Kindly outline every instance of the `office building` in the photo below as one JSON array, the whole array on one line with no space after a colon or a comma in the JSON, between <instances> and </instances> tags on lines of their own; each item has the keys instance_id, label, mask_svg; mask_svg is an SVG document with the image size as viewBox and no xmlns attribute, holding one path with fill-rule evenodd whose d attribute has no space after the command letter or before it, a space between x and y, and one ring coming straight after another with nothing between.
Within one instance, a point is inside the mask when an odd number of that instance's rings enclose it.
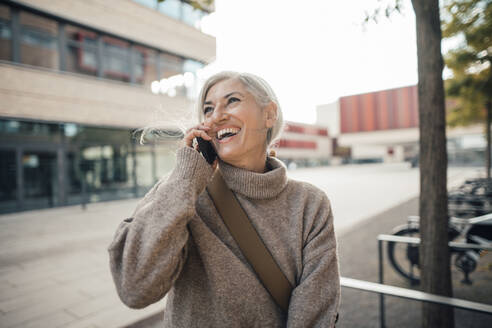
<instances>
[{"instance_id":1,"label":"office building","mask_svg":"<svg viewBox=\"0 0 492 328\"><path fill-rule=\"evenodd\" d=\"M403 87L360 94L345 96L330 104L321 105L317 107L317 124L325 126L331 131L337 145L349 150L345 155L350 156L350 160L355 163L372 162L392 162L415 161L418 155L419 131L418 97L417 86ZM483 137L483 127L479 125L446 129L448 154L449 163L461 165L482 165L484 158L485 139ZM452 108L453 102L449 100L445 103L447 108Z\"/></svg>"},{"instance_id":2,"label":"office building","mask_svg":"<svg viewBox=\"0 0 492 328\"><path fill-rule=\"evenodd\" d=\"M194 9L187 1L169 0L159 4L156 0L103 0L81 1L51 0L0 1L0 213L142 196L152 185L174 165L173 141L157 143L150 140L142 146L134 131L160 120L169 121L190 116L193 95L200 70L215 58L215 38L202 32L200 23L214 8Z\"/></svg>"}]
</instances>

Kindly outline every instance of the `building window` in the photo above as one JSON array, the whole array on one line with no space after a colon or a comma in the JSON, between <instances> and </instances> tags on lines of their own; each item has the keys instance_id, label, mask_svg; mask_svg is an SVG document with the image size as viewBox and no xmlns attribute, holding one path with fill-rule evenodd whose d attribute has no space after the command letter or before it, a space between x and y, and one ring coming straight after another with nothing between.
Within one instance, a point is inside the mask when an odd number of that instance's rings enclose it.
<instances>
[{"instance_id":1,"label":"building window","mask_svg":"<svg viewBox=\"0 0 492 328\"><path fill-rule=\"evenodd\" d=\"M61 129L59 124L47 124L38 122L26 121L22 121L6 119L0 119L0 135L4 140L8 140L4 138L8 138L10 140L17 138L36 137L30 141L35 142L39 142L48 141L55 142L60 140L60 133Z\"/></svg>"},{"instance_id":2,"label":"building window","mask_svg":"<svg viewBox=\"0 0 492 328\"><path fill-rule=\"evenodd\" d=\"M193 8L190 4L186 3L182 3L182 21L188 25L192 26L198 29L201 29L201 22L202 18L207 14L205 12L198 9Z\"/></svg>"},{"instance_id":3,"label":"building window","mask_svg":"<svg viewBox=\"0 0 492 328\"><path fill-rule=\"evenodd\" d=\"M183 68L184 60L180 57L169 54L163 53L161 54L160 55L160 78L167 78L171 76L180 74L183 72Z\"/></svg>"},{"instance_id":4,"label":"building window","mask_svg":"<svg viewBox=\"0 0 492 328\"><path fill-rule=\"evenodd\" d=\"M198 29L201 29L201 21L204 17L208 15L208 12L198 9L196 9L191 5L185 1L179 0L166 0L160 3L156 0L133 0L136 2L149 8L156 9L160 12L170 17L183 22L188 25L192 26Z\"/></svg>"},{"instance_id":5,"label":"building window","mask_svg":"<svg viewBox=\"0 0 492 328\"><path fill-rule=\"evenodd\" d=\"M158 10L168 16L173 18L177 20L181 20L181 1L177 0L167 0L163 2L158 4Z\"/></svg>"},{"instance_id":6,"label":"building window","mask_svg":"<svg viewBox=\"0 0 492 328\"><path fill-rule=\"evenodd\" d=\"M57 22L40 16L25 12L20 12L20 35L21 47L20 51L21 55L21 63L48 68L57 69L59 61L57 47L57 35L58 27Z\"/></svg>"},{"instance_id":7,"label":"building window","mask_svg":"<svg viewBox=\"0 0 492 328\"><path fill-rule=\"evenodd\" d=\"M10 9L4 5L0 5L0 60L11 60L12 55L11 54L11 26Z\"/></svg>"},{"instance_id":8,"label":"building window","mask_svg":"<svg viewBox=\"0 0 492 328\"><path fill-rule=\"evenodd\" d=\"M136 2L140 4L153 9L157 9L158 5L158 4L157 0L133 0Z\"/></svg>"},{"instance_id":9,"label":"building window","mask_svg":"<svg viewBox=\"0 0 492 328\"><path fill-rule=\"evenodd\" d=\"M135 82L149 88L152 82L158 79L157 64L157 52L149 48L139 46L135 46L133 49Z\"/></svg>"},{"instance_id":10,"label":"building window","mask_svg":"<svg viewBox=\"0 0 492 328\"><path fill-rule=\"evenodd\" d=\"M97 54L97 34L68 24L65 28L65 33L67 40L67 45L68 49L66 57L66 69L68 71L96 76L97 74L98 61Z\"/></svg>"},{"instance_id":11,"label":"building window","mask_svg":"<svg viewBox=\"0 0 492 328\"><path fill-rule=\"evenodd\" d=\"M32 14L28 8L18 9L18 19L12 19L12 15L16 14L11 7L0 4L0 60L9 60L25 64L60 70L141 85L154 93L167 93L170 97L187 95L190 99L194 97L196 85L192 85L196 79L196 72L203 67L202 63L153 48L137 44L130 40L106 35L89 27L81 27L76 23L69 23L61 20L47 18L42 14ZM167 6L176 5L182 18L183 12L194 13L198 12L192 8L184 9L186 3L179 1L166 0ZM18 34L18 40L11 39Z\"/></svg>"},{"instance_id":12,"label":"building window","mask_svg":"<svg viewBox=\"0 0 492 328\"><path fill-rule=\"evenodd\" d=\"M129 43L124 41L113 38L107 37L103 37L103 76L110 79L128 82L130 81L130 58Z\"/></svg>"},{"instance_id":13,"label":"building window","mask_svg":"<svg viewBox=\"0 0 492 328\"><path fill-rule=\"evenodd\" d=\"M16 178L17 174L16 159L16 155L15 150L4 150L0 149L0 213L16 210L17 187L17 183Z\"/></svg>"}]
</instances>

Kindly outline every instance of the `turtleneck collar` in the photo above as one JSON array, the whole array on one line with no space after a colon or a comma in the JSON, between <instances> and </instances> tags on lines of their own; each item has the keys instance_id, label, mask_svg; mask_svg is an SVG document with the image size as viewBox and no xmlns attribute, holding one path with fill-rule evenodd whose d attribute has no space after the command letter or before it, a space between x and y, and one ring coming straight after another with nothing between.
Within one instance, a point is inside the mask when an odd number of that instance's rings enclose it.
<instances>
[{"instance_id":1,"label":"turtleneck collar","mask_svg":"<svg viewBox=\"0 0 492 328\"><path fill-rule=\"evenodd\" d=\"M284 189L287 184L287 180L286 169L283 163L279 160L273 157L267 156L267 167L268 171L264 173L257 173L233 166L219 159L219 169L228 187L233 191L241 194L249 198L256 199L263 199L272 198L276 196Z\"/></svg>"}]
</instances>

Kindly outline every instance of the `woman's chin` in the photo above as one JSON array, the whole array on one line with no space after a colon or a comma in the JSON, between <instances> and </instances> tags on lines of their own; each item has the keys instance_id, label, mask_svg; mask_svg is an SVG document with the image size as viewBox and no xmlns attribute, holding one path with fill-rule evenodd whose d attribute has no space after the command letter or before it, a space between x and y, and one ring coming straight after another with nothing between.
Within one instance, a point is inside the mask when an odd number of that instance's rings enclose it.
<instances>
[{"instance_id":1,"label":"woman's chin","mask_svg":"<svg viewBox=\"0 0 492 328\"><path fill-rule=\"evenodd\" d=\"M239 156L236 154L228 152L219 152L218 155L221 160L227 163L231 163L237 162L241 160L241 156Z\"/></svg>"}]
</instances>

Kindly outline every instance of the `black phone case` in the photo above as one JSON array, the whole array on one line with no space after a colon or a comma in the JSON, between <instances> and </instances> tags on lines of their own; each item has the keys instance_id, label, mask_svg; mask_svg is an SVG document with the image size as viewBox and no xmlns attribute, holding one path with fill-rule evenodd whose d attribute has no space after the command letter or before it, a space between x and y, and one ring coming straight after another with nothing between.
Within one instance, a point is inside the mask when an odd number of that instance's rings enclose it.
<instances>
[{"instance_id":1,"label":"black phone case","mask_svg":"<svg viewBox=\"0 0 492 328\"><path fill-rule=\"evenodd\" d=\"M203 155L209 164L213 163L217 156L217 154L214 148L210 142L205 140L201 137L197 137L198 147L198 149Z\"/></svg>"}]
</instances>

